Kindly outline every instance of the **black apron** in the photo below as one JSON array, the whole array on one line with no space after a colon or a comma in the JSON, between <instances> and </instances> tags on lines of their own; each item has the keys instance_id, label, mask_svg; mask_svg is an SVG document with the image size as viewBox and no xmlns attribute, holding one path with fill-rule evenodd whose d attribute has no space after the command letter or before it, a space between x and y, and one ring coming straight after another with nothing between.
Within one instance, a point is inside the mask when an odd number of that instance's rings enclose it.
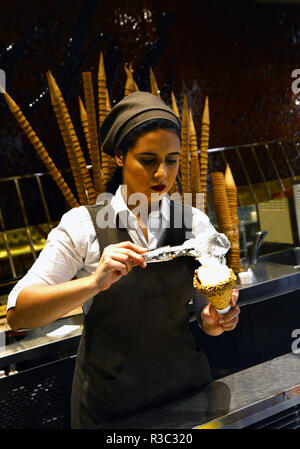
<instances>
[{"instance_id":1,"label":"black apron","mask_svg":"<svg viewBox=\"0 0 300 449\"><path fill-rule=\"evenodd\" d=\"M72 391L72 428L105 428L105 423L137 410L156 404L186 391L200 387L211 380L209 364L203 351L197 349L189 327L189 303L195 292L193 285L193 274L197 264L192 257L180 257L171 261L147 264L147 268L135 267L107 290L99 293L94 297L92 305L84 320L84 325L77 356ZM106 246L110 244L131 240L127 230L120 227L101 229L96 225L96 215L102 205L86 206L90 213L96 231L101 253ZM184 242L186 228L175 229L172 220L170 228L166 230L160 246L180 244ZM176 204L171 201L171 218Z\"/></svg>"}]
</instances>

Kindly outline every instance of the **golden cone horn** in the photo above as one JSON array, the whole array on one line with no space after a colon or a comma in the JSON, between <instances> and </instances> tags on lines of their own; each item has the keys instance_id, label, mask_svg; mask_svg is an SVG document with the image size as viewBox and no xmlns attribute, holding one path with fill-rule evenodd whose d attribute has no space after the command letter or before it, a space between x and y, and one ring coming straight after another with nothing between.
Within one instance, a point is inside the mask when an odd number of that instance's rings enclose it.
<instances>
[{"instance_id":1,"label":"golden cone horn","mask_svg":"<svg viewBox=\"0 0 300 449\"><path fill-rule=\"evenodd\" d=\"M86 166L86 161L82 151L69 113L61 92L51 72L47 71L47 79L51 101L59 126L67 152L80 202L80 204L95 203L96 195L89 172Z\"/></svg>"},{"instance_id":2,"label":"golden cone horn","mask_svg":"<svg viewBox=\"0 0 300 449\"><path fill-rule=\"evenodd\" d=\"M212 172L210 175L213 198L217 219L219 227L219 231L225 234L230 242L231 248L226 257L228 266L235 271L239 271L240 267L239 244L238 237L239 237L237 225L233 223L227 195L224 174L221 172Z\"/></svg>"},{"instance_id":3,"label":"golden cone horn","mask_svg":"<svg viewBox=\"0 0 300 449\"><path fill-rule=\"evenodd\" d=\"M106 107L107 113L109 113L111 109L111 105L109 95L107 87L106 89Z\"/></svg>"},{"instance_id":4,"label":"golden cone horn","mask_svg":"<svg viewBox=\"0 0 300 449\"><path fill-rule=\"evenodd\" d=\"M189 110L189 116L190 144L190 177L191 181L190 182L191 190L193 197L193 207L200 207L201 210L203 210L203 204L199 205L197 200L200 196L201 187L200 184L200 171L198 151L197 137L193 119L191 110Z\"/></svg>"},{"instance_id":5,"label":"golden cone horn","mask_svg":"<svg viewBox=\"0 0 300 449\"><path fill-rule=\"evenodd\" d=\"M14 116L17 121L29 140L49 172L53 178L58 187L61 191L66 201L70 208L76 207L80 206L66 183L40 140L24 115L19 107L9 95L5 92L3 92L4 98L11 112Z\"/></svg>"},{"instance_id":6,"label":"golden cone horn","mask_svg":"<svg viewBox=\"0 0 300 449\"><path fill-rule=\"evenodd\" d=\"M228 203L231 217L232 227L232 232L229 239L231 244L230 250L228 254L228 265L236 272L240 271L240 256L239 233L238 205L237 190L231 170L229 164L226 164L225 174L224 179Z\"/></svg>"},{"instance_id":7,"label":"golden cone horn","mask_svg":"<svg viewBox=\"0 0 300 449\"><path fill-rule=\"evenodd\" d=\"M231 216L227 198L226 190L225 185L224 174L221 172L211 172L210 175L212 193L218 224L222 233L226 227L230 227L232 224Z\"/></svg>"},{"instance_id":8,"label":"golden cone horn","mask_svg":"<svg viewBox=\"0 0 300 449\"><path fill-rule=\"evenodd\" d=\"M180 119L180 115L178 109L177 104L174 93L173 92L172 90L171 95L172 109L176 116Z\"/></svg>"},{"instance_id":9,"label":"golden cone horn","mask_svg":"<svg viewBox=\"0 0 300 449\"><path fill-rule=\"evenodd\" d=\"M131 62L128 69L125 65L124 67L127 77L126 79L124 96L126 97L128 95L137 91L139 91L138 87L134 80L132 70L132 65Z\"/></svg>"},{"instance_id":10,"label":"golden cone horn","mask_svg":"<svg viewBox=\"0 0 300 449\"><path fill-rule=\"evenodd\" d=\"M204 208L204 212L206 212L206 198L208 164L208 156L209 134L210 125L209 110L208 97L206 97L205 102L202 119L201 133L200 150L200 173L201 193L203 194Z\"/></svg>"},{"instance_id":11,"label":"golden cone horn","mask_svg":"<svg viewBox=\"0 0 300 449\"><path fill-rule=\"evenodd\" d=\"M159 91L155 77L152 67L150 65L150 70L149 68L150 74L150 81L151 93L154 95L158 96L160 99L160 95Z\"/></svg>"},{"instance_id":12,"label":"golden cone horn","mask_svg":"<svg viewBox=\"0 0 300 449\"><path fill-rule=\"evenodd\" d=\"M103 55L101 51L100 56L98 74L98 108L99 126L101 126L108 112L107 109L107 101L106 94L107 86L105 69L104 64Z\"/></svg>"},{"instance_id":13,"label":"golden cone horn","mask_svg":"<svg viewBox=\"0 0 300 449\"><path fill-rule=\"evenodd\" d=\"M104 120L111 108L108 93L107 86L107 82L104 63L103 55L101 51L100 56L98 75L98 104L99 126L100 128ZM112 158L103 151L103 147L100 141L101 157L101 161L102 179L101 177L102 184L104 191L106 188L107 182L111 175L114 170L115 165L114 158Z\"/></svg>"},{"instance_id":14,"label":"golden cone horn","mask_svg":"<svg viewBox=\"0 0 300 449\"><path fill-rule=\"evenodd\" d=\"M188 113L187 98L185 93L184 96L182 115L182 125L181 134L182 142L180 156L180 170L181 182L182 194L190 192L190 183L189 160L189 122Z\"/></svg>"},{"instance_id":15,"label":"golden cone horn","mask_svg":"<svg viewBox=\"0 0 300 449\"><path fill-rule=\"evenodd\" d=\"M78 195L80 204L88 204L89 200L85 186L82 177L79 161L79 155L75 148L75 138L72 139L72 133L71 129L68 125L60 99L59 95L60 93L56 87L49 81L49 88L52 106L54 111L63 140L66 150L75 183L76 188ZM82 165L86 165L84 158Z\"/></svg>"},{"instance_id":16,"label":"golden cone horn","mask_svg":"<svg viewBox=\"0 0 300 449\"><path fill-rule=\"evenodd\" d=\"M90 154L90 158L92 166L93 172L93 177L94 187L97 194L102 193L104 190L102 180L102 176L100 160L100 156L98 136L98 128L96 118L95 104L94 97L92 78L91 72L83 72L82 74L84 93L86 110L88 119L89 133L91 145Z\"/></svg>"},{"instance_id":17,"label":"golden cone horn","mask_svg":"<svg viewBox=\"0 0 300 449\"><path fill-rule=\"evenodd\" d=\"M179 120L180 120L180 116L177 105L175 97L173 92L171 92L171 96L172 108L173 112L175 113ZM170 195L172 195L174 193L179 193L178 188L177 182L175 181L168 193Z\"/></svg>"},{"instance_id":18,"label":"golden cone horn","mask_svg":"<svg viewBox=\"0 0 300 449\"><path fill-rule=\"evenodd\" d=\"M81 121L84 134L88 150L89 150L90 153L91 145L89 133L88 122L87 114L83 103L80 96L78 97L79 101L79 106Z\"/></svg>"}]
</instances>

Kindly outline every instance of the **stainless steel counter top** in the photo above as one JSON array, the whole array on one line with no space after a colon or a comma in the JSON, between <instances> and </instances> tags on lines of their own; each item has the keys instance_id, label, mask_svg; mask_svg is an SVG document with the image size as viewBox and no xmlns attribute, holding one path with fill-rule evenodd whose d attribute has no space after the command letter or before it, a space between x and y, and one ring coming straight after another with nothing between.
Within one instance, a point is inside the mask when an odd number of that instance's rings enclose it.
<instances>
[{"instance_id":1,"label":"stainless steel counter top","mask_svg":"<svg viewBox=\"0 0 300 449\"><path fill-rule=\"evenodd\" d=\"M47 326L41 328L29 330L27 336L20 341L15 342L5 346L5 337L4 332L0 333L0 369L7 366L12 363L17 363L40 355L55 347L71 345L75 346L78 345L82 330L83 314L61 319ZM238 281L235 286L240 290L239 305L241 306L268 299L300 289L300 268L295 268L292 266L263 262L256 265L252 266L253 275L251 281L246 285L241 285ZM64 325L75 325L80 327L65 336L57 337L52 337L46 335Z\"/></svg>"},{"instance_id":2,"label":"stainless steel counter top","mask_svg":"<svg viewBox=\"0 0 300 449\"><path fill-rule=\"evenodd\" d=\"M0 368L3 368L9 365L21 362L49 353L54 346L56 350L60 347L66 348L72 346L77 347L82 331L83 315L76 315L71 317L61 319L44 327L28 330L28 335L20 340L6 345L5 340L4 333L2 333L2 338L0 338ZM64 331L64 333L60 335L59 331ZM76 326L73 331L71 326ZM63 329L61 328L64 326L68 326ZM50 334L56 331L56 334Z\"/></svg>"},{"instance_id":3,"label":"stainless steel counter top","mask_svg":"<svg viewBox=\"0 0 300 449\"><path fill-rule=\"evenodd\" d=\"M240 290L239 303L240 305L247 304L267 299L291 292L300 289L300 268L289 265L278 264L267 262L260 262L255 265L251 266L251 270L252 274L250 282L243 286L238 280L235 287Z\"/></svg>"},{"instance_id":4,"label":"stainless steel counter top","mask_svg":"<svg viewBox=\"0 0 300 449\"><path fill-rule=\"evenodd\" d=\"M156 407L141 412L105 425L106 429L118 428L129 429L190 429L206 425L213 420L220 419L209 427L218 427L221 418L227 415L287 390L296 385L300 384L300 355L290 353L255 366L215 381L198 391Z\"/></svg>"}]
</instances>

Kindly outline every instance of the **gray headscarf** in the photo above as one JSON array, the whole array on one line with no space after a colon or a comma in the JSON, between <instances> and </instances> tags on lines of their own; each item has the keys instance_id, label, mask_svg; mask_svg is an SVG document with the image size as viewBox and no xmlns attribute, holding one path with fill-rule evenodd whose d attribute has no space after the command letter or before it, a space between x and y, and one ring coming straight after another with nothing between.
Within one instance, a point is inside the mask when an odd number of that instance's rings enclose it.
<instances>
[{"instance_id":1,"label":"gray headscarf","mask_svg":"<svg viewBox=\"0 0 300 449\"><path fill-rule=\"evenodd\" d=\"M137 91L127 96L114 106L106 117L100 129L100 137L103 147L103 151L110 156L114 156L116 151L127 134L134 128L143 123L156 118L161 118L166 119L174 123L178 127L179 135L181 131L181 125L179 120L175 113L157 96L147 92Z\"/></svg>"}]
</instances>

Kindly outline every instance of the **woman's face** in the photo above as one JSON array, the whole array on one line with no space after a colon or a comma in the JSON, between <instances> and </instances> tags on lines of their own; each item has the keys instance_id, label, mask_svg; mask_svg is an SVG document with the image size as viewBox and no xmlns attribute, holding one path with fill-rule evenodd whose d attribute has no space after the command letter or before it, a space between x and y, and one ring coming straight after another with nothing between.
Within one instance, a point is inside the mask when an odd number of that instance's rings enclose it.
<instances>
[{"instance_id":1,"label":"woman's face","mask_svg":"<svg viewBox=\"0 0 300 449\"><path fill-rule=\"evenodd\" d=\"M118 165L123 167L123 184L127 184L127 197L133 193L139 192L145 194L149 203L151 200L151 193L157 193L161 194L169 191L175 180L179 167L180 141L175 131L160 129L159 130L151 131L139 138L134 147L128 150L125 159L121 156L116 156L116 160Z\"/></svg>"}]
</instances>

